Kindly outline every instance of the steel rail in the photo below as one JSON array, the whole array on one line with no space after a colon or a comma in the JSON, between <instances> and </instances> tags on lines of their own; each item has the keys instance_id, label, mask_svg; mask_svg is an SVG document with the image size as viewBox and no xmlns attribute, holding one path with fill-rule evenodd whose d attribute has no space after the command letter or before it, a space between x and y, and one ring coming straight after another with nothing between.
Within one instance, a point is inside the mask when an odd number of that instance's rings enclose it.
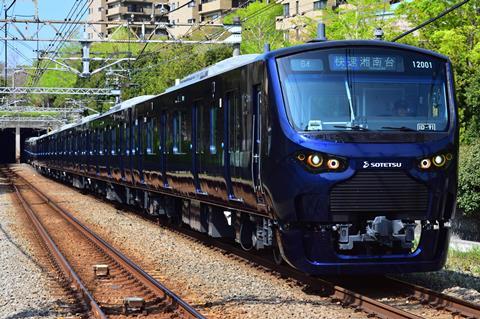
<instances>
[{"instance_id":1,"label":"steel rail","mask_svg":"<svg viewBox=\"0 0 480 319\"><path fill-rule=\"evenodd\" d=\"M365 312L370 313L382 318L423 318L416 315L383 303L329 281L321 278L309 276L291 267L284 265L276 265L267 258L246 252L228 243L212 238L200 233L184 228L180 228L176 226L168 225L156 217L141 215L138 216L156 224L160 224L181 235L199 242L205 245L213 247L236 256L248 262L251 262L270 271L276 272L319 289L323 294L330 295L332 298L340 300L343 304ZM470 318L480 318L480 306L451 296L436 292L427 288L404 282L400 280L389 277L384 277L384 279L391 280L390 285L411 293L413 297L423 303L427 303L433 307L445 309L449 311L454 315L461 315ZM127 205L120 206L135 210L135 207Z\"/></svg>"},{"instance_id":2,"label":"steel rail","mask_svg":"<svg viewBox=\"0 0 480 319\"><path fill-rule=\"evenodd\" d=\"M421 319L422 317L416 315L383 303L342 287L323 279L316 277L312 277L289 266L285 265L276 265L268 259L263 257L251 254L235 247L227 243L211 238L200 233L185 229L179 229L178 227L170 226L177 232L194 239L233 254L249 262L252 262L269 270L276 271L300 282L308 284L313 287L317 288L334 299L340 300L343 304L358 310L361 310L367 313L375 315L380 318L391 319ZM27 180L22 177L27 183L31 184ZM46 197L39 194L42 198Z\"/></svg>"},{"instance_id":3,"label":"steel rail","mask_svg":"<svg viewBox=\"0 0 480 319\"><path fill-rule=\"evenodd\" d=\"M57 204L48 196L27 180L17 174L17 176L21 179L39 196L51 207L69 222L87 238L90 240L107 254L115 261L131 273L136 279L153 292L159 295L163 295L171 304L179 307L188 317L193 318L204 319L206 318L194 308L183 300L172 291L160 283L154 278L144 271L123 254L105 241L74 217L68 212Z\"/></svg>"},{"instance_id":4,"label":"steel rail","mask_svg":"<svg viewBox=\"0 0 480 319\"><path fill-rule=\"evenodd\" d=\"M90 309L95 319L107 319L107 317L82 282L76 273L72 268L66 259L55 244L43 225L37 217L15 184L12 184L17 197L25 211L34 225L37 231L45 243L49 251L55 259L57 263L61 268L64 274L68 277L70 281L82 295L90 308Z\"/></svg>"},{"instance_id":5,"label":"steel rail","mask_svg":"<svg viewBox=\"0 0 480 319\"><path fill-rule=\"evenodd\" d=\"M462 299L456 298L449 295L437 292L430 289L413 284L395 278L387 277L385 278L391 281L391 285L407 291L411 293L413 297L422 302L427 303L433 307L445 309L449 311L454 315L461 315L470 318L480 318L480 305L469 302Z\"/></svg>"},{"instance_id":6,"label":"steel rail","mask_svg":"<svg viewBox=\"0 0 480 319\"><path fill-rule=\"evenodd\" d=\"M392 319L419 319L424 318L414 314L378 301L335 284L327 280L317 277L313 277L299 271L288 265L277 265L268 259L264 257L249 253L233 246L230 244L216 240L199 233L189 230L171 226L175 231L194 239L233 254L249 262L252 262L269 270L274 271L303 283L307 284L316 289L320 290L322 295L327 295L334 299L338 300L343 304L352 308L363 311L369 314L373 314L379 318Z\"/></svg>"}]
</instances>

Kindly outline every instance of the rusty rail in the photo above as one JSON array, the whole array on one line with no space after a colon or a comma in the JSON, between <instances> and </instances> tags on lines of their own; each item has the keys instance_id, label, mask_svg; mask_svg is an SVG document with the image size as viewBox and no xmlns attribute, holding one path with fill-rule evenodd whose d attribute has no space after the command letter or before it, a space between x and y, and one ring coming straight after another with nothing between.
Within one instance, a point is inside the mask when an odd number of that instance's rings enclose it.
<instances>
[{"instance_id":1,"label":"rusty rail","mask_svg":"<svg viewBox=\"0 0 480 319\"><path fill-rule=\"evenodd\" d=\"M22 206L34 225L37 231L44 241L47 247L59 266L70 281L82 295L86 301L95 319L106 319L106 316L79 278L66 259L55 244L43 225L32 210L15 184L13 186L16 195Z\"/></svg>"},{"instance_id":2,"label":"rusty rail","mask_svg":"<svg viewBox=\"0 0 480 319\"><path fill-rule=\"evenodd\" d=\"M127 257L97 235L68 212L53 201L45 194L23 177L16 175L26 183L28 187L44 200L47 204L69 222L80 232L113 259L117 263L128 271L140 282L154 293L158 295L161 295L173 305L178 306L180 311L184 313L187 317L192 318L205 319L205 317L194 308L169 289L156 280L134 263ZM83 285L78 277L71 268L65 258L62 256L62 268L70 269L75 279L85 293L95 313L97 308L101 314L100 318L107 318L96 302L94 305L94 300ZM15 186L14 186L21 201L23 206L37 223L41 225L40 221L37 218ZM48 237L48 241L51 245L55 245L52 239ZM61 254L55 246L56 254ZM46 236L48 236L47 231L43 230ZM63 263L66 263L64 267Z\"/></svg>"},{"instance_id":3,"label":"rusty rail","mask_svg":"<svg viewBox=\"0 0 480 319\"><path fill-rule=\"evenodd\" d=\"M406 291L410 292L412 296L423 303L428 304L435 308L445 309L452 313L452 315L460 315L469 318L480 318L480 305L476 304L445 294L434 291L430 289L389 277L385 278L390 281L390 284Z\"/></svg>"}]
</instances>

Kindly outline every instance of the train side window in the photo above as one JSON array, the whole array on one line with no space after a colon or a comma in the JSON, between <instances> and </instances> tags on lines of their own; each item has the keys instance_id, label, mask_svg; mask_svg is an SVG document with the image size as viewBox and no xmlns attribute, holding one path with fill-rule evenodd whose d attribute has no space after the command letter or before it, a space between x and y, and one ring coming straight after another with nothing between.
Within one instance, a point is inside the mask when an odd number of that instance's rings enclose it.
<instances>
[{"instance_id":1,"label":"train side window","mask_svg":"<svg viewBox=\"0 0 480 319\"><path fill-rule=\"evenodd\" d=\"M210 130L209 143L209 151L211 155L217 154L217 121L218 109L214 106L210 108L209 117L209 126Z\"/></svg>"},{"instance_id":2,"label":"train side window","mask_svg":"<svg viewBox=\"0 0 480 319\"><path fill-rule=\"evenodd\" d=\"M240 141L242 136L241 131L241 111L239 98L238 94L233 94L230 102L229 111L229 118L230 124L229 122L230 133L229 135L230 139L229 144L230 148L230 152L233 153L238 150L238 141Z\"/></svg>"},{"instance_id":3,"label":"train side window","mask_svg":"<svg viewBox=\"0 0 480 319\"><path fill-rule=\"evenodd\" d=\"M165 132L165 148L164 153L169 154L173 149L173 134L174 136L173 129L173 116L172 112L169 112L165 111L165 127L166 125Z\"/></svg>"},{"instance_id":4,"label":"train side window","mask_svg":"<svg viewBox=\"0 0 480 319\"><path fill-rule=\"evenodd\" d=\"M117 137L117 128L116 126L111 128L111 153L112 155L116 155L116 151Z\"/></svg>"},{"instance_id":5,"label":"train side window","mask_svg":"<svg viewBox=\"0 0 480 319\"><path fill-rule=\"evenodd\" d=\"M173 118L173 154L185 154L187 150L188 146L189 140L191 140L191 123L187 126L187 117L185 111L175 111ZM188 128L190 125L190 131Z\"/></svg>"},{"instance_id":6,"label":"train side window","mask_svg":"<svg viewBox=\"0 0 480 319\"><path fill-rule=\"evenodd\" d=\"M123 123L118 126L118 136L117 151L119 155L124 155L123 148L124 142L125 144L124 135L124 131L125 131L124 127L125 127Z\"/></svg>"},{"instance_id":7,"label":"train side window","mask_svg":"<svg viewBox=\"0 0 480 319\"><path fill-rule=\"evenodd\" d=\"M146 124L146 153L152 155L150 154L154 154L153 142L153 138L154 134L153 127L154 122L152 118L148 118Z\"/></svg>"},{"instance_id":8,"label":"train side window","mask_svg":"<svg viewBox=\"0 0 480 319\"><path fill-rule=\"evenodd\" d=\"M135 124L133 128L132 137L132 155L134 155L137 153L138 141L138 127L139 123L137 118L134 123Z\"/></svg>"},{"instance_id":9,"label":"train side window","mask_svg":"<svg viewBox=\"0 0 480 319\"><path fill-rule=\"evenodd\" d=\"M125 148L127 157L130 154L131 150L131 138L130 140L131 133L131 129L130 125L127 124L125 130L125 142L126 148Z\"/></svg>"},{"instance_id":10,"label":"train side window","mask_svg":"<svg viewBox=\"0 0 480 319\"><path fill-rule=\"evenodd\" d=\"M197 111L196 115L197 117L196 122L198 135L197 133L197 142L196 140L197 147L197 151L201 153L206 153L206 141L208 141L209 137L208 124L205 122L208 118L208 112L207 108L203 105L201 101L197 101L195 107Z\"/></svg>"},{"instance_id":11,"label":"train side window","mask_svg":"<svg viewBox=\"0 0 480 319\"><path fill-rule=\"evenodd\" d=\"M98 134L99 143L98 144L98 151L100 155L103 155L104 141L104 137L103 130L101 129L99 129Z\"/></svg>"}]
</instances>

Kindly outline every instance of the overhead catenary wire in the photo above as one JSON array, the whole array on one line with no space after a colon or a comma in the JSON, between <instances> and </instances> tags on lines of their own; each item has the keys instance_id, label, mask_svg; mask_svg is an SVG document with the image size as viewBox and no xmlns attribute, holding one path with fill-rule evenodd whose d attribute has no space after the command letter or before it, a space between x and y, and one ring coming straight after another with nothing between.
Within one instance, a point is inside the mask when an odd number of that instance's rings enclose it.
<instances>
[{"instance_id":1,"label":"overhead catenary wire","mask_svg":"<svg viewBox=\"0 0 480 319\"><path fill-rule=\"evenodd\" d=\"M202 24L200 24L195 28L192 26L190 30L181 37L186 38L192 35L196 30L200 30L201 28L213 23L216 21L221 19L227 15L233 14L236 11L245 7L254 0L246 0L237 7L226 10L219 15L215 18L211 20L206 21ZM267 5L267 7L261 9L250 15L245 17L242 22L244 22L248 20L252 17L257 15L259 11L263 12L265 8L270 9L274 7L285 0L276 0L275 2ZM220 35L226 31L222 27L222 29L208 36L208 38L202 41L199 41L198 44L204 43ZM137 58L137 60L142 56L147 55L143 49L142 52ZM149 55L159 54L157 52L152 52L148 54ZM167 47L165 45L161 47L158 49L160 50ZM180 38L178 43L182 43Z\"/></svg>"},{"instance_id":2,"label":"overhead catenary wire","mask_svg":"<svg viewBox=\"0 0 480 319\"><path fill-rule=\"evenodd\" d=\"M64 40L68 38L76 29L71 30L79 25L77 24L63 24L59 31L56 35L54 39L46 48L53 48L57 42L57 45L54 49L52 54L50 54L50 58L55 58L58 54L60 50L63 46L65 42ZM71 21L71 20L79 22L88 9L83 12L84 9L89 0L76 0L66 17L64 21ZM31 85L34 86L40 79L43 74L50 64L51 61L46 61L45 66L37 69L38 70L35 74L31 81ZM81 1L85 1L82 7L81 5ZM93 0L90 0L89 7ZM77 15L74 17L75 13Z\"/></svg>"},{"instance_id":3,"label":"overhead catenary wire","mask_svg":"<svg viewBox=\"0 0 480 319\"><path fill-rule=\"evenodd\" d=\"M64 46L65 42L64 40L70 37L71 34L75 31L75 27L79 26L74 24L68 24L65 29L66 29L65 32L60 32L60 37L63 33L64 34L62 38L58 42L57 46L54 50L52 56L51 54L51 58L55 58L59 53L62 47ZM76 21L80 21L80 20L86 12L86 11L82 13L82 9L83 11L87 2L85 2L78 12L74 19L73 17L74 22ZM40 70L40 71L36 76L34 84L38 81L50 64L51 61L47 61L46 66ZM76 8L72 15L76 13ZM92 2L91 0L89 6Z\"/></svg>"},{"instance_id":4,"label":"overhead catenary wire","mask_svg":"<svg viewBox=\"0 0 480 319\"><path fill-rule=\"evenodd\" d=\"M390 41L395 42L411 33L412 33L416 31L441 18L447 14L459 8L469 2L471 0L464 0L449 8L445 10L436 16L407 31L392 39L393 40Z\"/></svg>"},{"instance_id":5,"label":"overhead catenary wire","mask_svg":"<svg viewBox=\"0 0 480 319\"><path fill-rule=\"evenodd\" d=\"M162 65L170 62L178 60L182 58L191 56L190 52L185 53L185 54L163 61L146 66L142 68L137 69L132 73L137 73L143 70L154 68L156 66ZM276 0L275 2L271 3L267 6L247 16L241 21L245 22L264 12L273 8L277 5L281 4L284 0ZM214 19L209 21L205 24L203 26L207 25L213 21L220 19L224 16L231 14L236 11L247 5L249 3L253 0L247 0L238 7L231 9ZM209 38L215 38L219 34L225 32L223 28L222 30L218 31L210 36ZM158 54L157 50L156 52L151 52L147 55L154 55ZM206 38L206 40L198 42L201 43L210 40ZM202 26L198 26L197 30L201 27ZM183 37L188 36L187 34ZM144 56L148 54L144 54Z\"/></svg>"}]
</instances>

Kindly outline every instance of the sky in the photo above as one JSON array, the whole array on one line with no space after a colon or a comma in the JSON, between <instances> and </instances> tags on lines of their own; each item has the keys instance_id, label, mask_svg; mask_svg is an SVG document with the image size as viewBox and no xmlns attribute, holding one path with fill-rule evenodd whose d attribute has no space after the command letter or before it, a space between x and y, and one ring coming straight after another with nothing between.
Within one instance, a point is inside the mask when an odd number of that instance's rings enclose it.
<instances>
[{"instance_id":1,"label":"sky","mask_svg":"<svg viewBox=\"0 0 480 319\"><path fill-rule=\"evenodd\" d=\"M85 13L89 0L37 0L38 4L39 20L64 20L67 16L69 12L75 4L79 4L78 10L76 11L75 16L80 12ZM16 65L21 65L32 64L32 59L36 57L36 52L32 51L37 48L37 42L9 41L8 50L8 59L9 67ZM34 0L17 0L8 13L9 18L24 19L33 19L35 12ZM41 28L39 33L42 38L55 38L55 31L51 28L45 26ZM22 33L31 34L36 31L36 24L32 25L19 24L17 25ZM8 7L14 0L2 0L1 18L4 19L4 13L5 3ZM4 41L0 41L0 61L4 62ZM19 36L18 32L11 25L8 29L10 35ZM48 42L38 42L39 49L44 49L48 47ZM4 37L4 27L2 24L0 33L2 38ZM83 21L86 17L86 13L82 19ZM83 6L85 9L79 10ZM62 25L57 25L58 29Z\"/></svg>"}]
</instances>

